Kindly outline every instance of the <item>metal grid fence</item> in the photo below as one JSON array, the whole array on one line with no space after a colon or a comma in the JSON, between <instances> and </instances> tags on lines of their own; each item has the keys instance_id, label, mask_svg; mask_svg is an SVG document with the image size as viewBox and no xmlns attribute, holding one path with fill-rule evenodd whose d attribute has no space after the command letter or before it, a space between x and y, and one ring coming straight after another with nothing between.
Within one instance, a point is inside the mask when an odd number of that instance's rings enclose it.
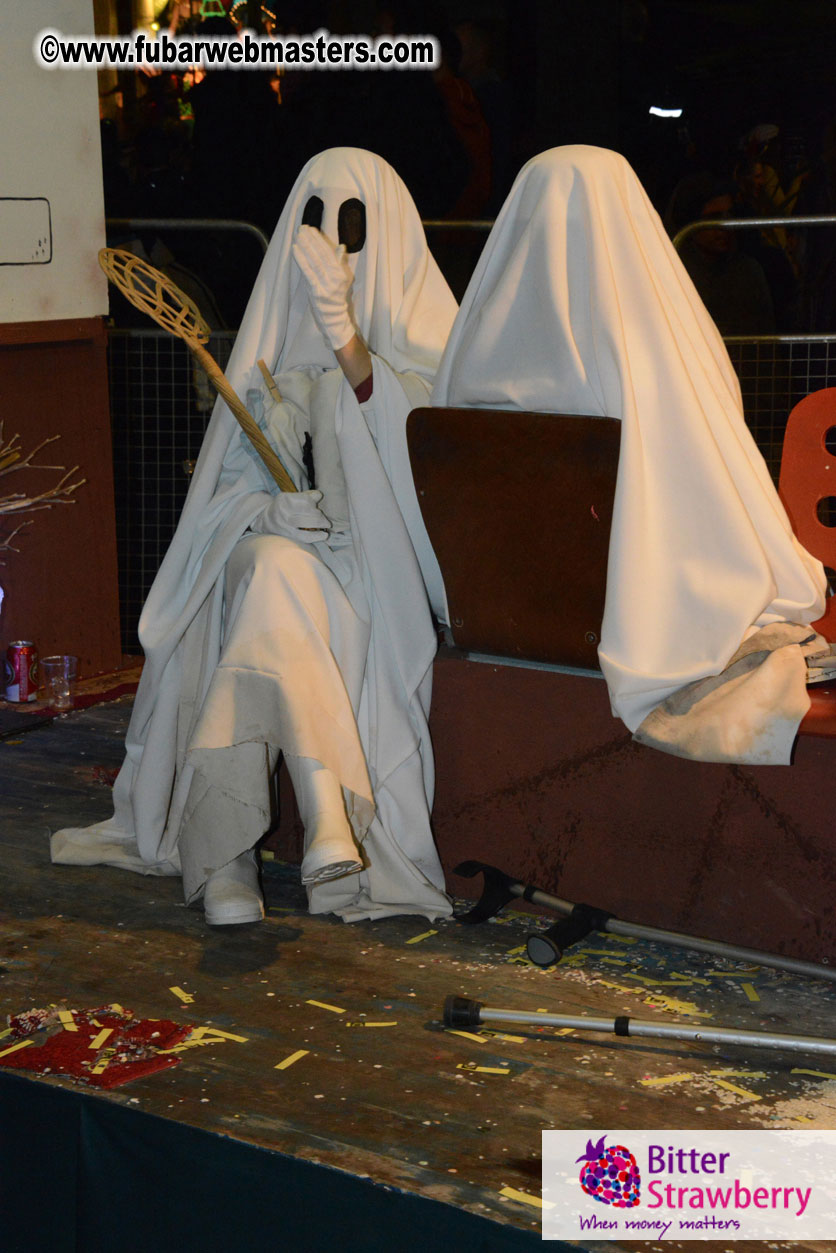
<instances>
[{"instance_id":1,"label":"metal grid fence","mask_svg":"<svg viewBox=\"0 0 836 1253\"><path fill-rule=\"evenodd\" d=\"M195 365L185 343L164 332L152 330L111 330L109 337L109 362L121 630L123 651L134 654L138 648L136 630L141 608L176 527L189 484L189 463L196 460L215 397L204 372ZM226 365L235 336L233 332L214 333L207 347L223 369Z\"/></svg>"},{"instance_id":2,"label":"metal grid fence","mask_svg":"<svg viewBox=\"0 0 836 1253\"><path fill-rule=\"evenodd\" d=\"M740 381L746 421L777 484L784 433L788 416L793 407L810 392L836 385L836 335L811 337L793 336L753 337L731 337L726 340L727 349Z\"/></svg>"},{"instance_id":3,"label":"metal grid fence","mask_svg":"<svg viewBox=\"0 0 836 1253\"><path fill-rule=\"evenodd\" d=\"M828 325L824 334L782 334L726 337L725 342L740 380L746 420L777 483L784 432L789 412L806 394L836 384L836 327ZM679 252L687 241L709 228L765 237L775 230L790 233L808 268L814 268L814 262L808 250L813 241L832 240L836 222L836 215L701 219L687 224L673 237L673 246ZM817 325L808 292L803 318L811 327Z\"/></svg>"}]
</instances>

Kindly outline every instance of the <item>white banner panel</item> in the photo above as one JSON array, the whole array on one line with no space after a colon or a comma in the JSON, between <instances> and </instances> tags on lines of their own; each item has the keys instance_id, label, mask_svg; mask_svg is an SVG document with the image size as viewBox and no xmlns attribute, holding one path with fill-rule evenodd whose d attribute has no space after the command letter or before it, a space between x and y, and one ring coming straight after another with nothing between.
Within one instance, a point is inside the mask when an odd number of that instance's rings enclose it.
<instances>
[{"instance_id":1,"label":"white banner panel","mask_svg":"<svg viewBox=\"0 0 836 1253\"><path fill-rule=\"evenodd\" d=\"M91 317L107 313L107 283L97 263L97 252L105 244L97 79L95 70L45 70L35 62L33 37L47 25L78 33L93 33L93 0L27 0L24 4L0 3L0 301L0 322L26 322Z\"/></svg>"},{"instance_id":2,"label":"white banner panel","mask_svg":"<svg viewBox=\"0 0 836 1253\"><path fill-rule=\"evenodd\" d=\"M659 1240L832 1240L836 1234L836 1131L803 1130L663 1131L630 1130L617 1132L545 1131L542 1138L544 1239L592 1241Z\"/></svg>"}]
</instances>

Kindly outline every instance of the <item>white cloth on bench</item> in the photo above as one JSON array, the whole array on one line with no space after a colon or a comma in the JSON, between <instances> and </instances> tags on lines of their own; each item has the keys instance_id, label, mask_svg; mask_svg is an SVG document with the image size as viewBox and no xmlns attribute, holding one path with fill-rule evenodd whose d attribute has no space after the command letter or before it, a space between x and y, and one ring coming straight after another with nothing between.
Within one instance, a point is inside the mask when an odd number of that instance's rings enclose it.
<instances>
[{"instance_id":1,"label":"white cloth on bench","mask_svg":"<svg viewBox=\"0 0 836 1253\"><path fill-rule=\"evenodd\" d=\"M744 422L739 383L723 343L636 176L622 156L599 148L571 146L551 150L531 160L519 174L486 244L464 298L436 378L432 404L611 416L623 423L599 658L615 713L634 732L651 711L684 686L722 671L750 632L780 620L809 624L823 612L825 582L822 566L797 542L764 462ZM802 685L790 703L789 725L797 726L806 701ZM778 737L777 759L788 760L794 732Z\"/></svg>"}]
</instances>

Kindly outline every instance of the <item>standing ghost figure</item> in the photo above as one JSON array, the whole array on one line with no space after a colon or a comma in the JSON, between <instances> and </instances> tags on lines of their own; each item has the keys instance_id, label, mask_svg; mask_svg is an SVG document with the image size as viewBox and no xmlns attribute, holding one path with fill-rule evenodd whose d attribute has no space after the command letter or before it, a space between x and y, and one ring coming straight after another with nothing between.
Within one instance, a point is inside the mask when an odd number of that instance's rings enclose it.
<instances>
[{"instance_id":1,"label":"standing ghost figure","mask_svg":"<svg viewBox=\"0 0 836 1253\"><path fill-rule=\"evenodd\" d=\"M271 780L280 751L287 761L305 828L306 852L302 870L313 912L334 911L347 920L401 913L449 915L450 905L429 825L434 770L426 725L436 641L429 601L441 609L444 595L412 485L405 435L407 413L426 400L457 306L429 251L415 205L388 163L361 149L332 149L308 162L288 198L253 290L227 370L302 491L279 494L221 399L215 406L179 524L143 610L138 631L147 657L126 740L126 758L114 788L114 818L85 830L66 829L52 836L53 861L118 865L146 873L182 874L187 903L204 899L207 922L252 922L263 915L253 848L270 824ZM307 491L302 445L310 432L318 490ZM350 348L372 374L361 391L344 361ZM275 381L265 386L260 359Z\"/></svg>"},{"instance_id":2,"label":"standing ghost figure","mask_svg":"<svg viewBox=\"0 0 836 1253\"><path fill-rule=\"evenodd\" d=\"M800 546L743 417L739 384L726 349L634 172L620 154L587 146L569 146L544 152L523 167L495 223L465 295L435 380L433 404L610 416L622 420L622 434L599 657L614 711L632 731L678 691L688 688L687 709L664 710L646 741L687 756L716 760L787 761L797 726L808 706L805 659L800 648L780 648L748 686L738 674L718 695L690 686L722 671L755 630L778 622L809 623L822 614L825 583L822 566ZM732 691L735 707L716 705L708 727L696 695L717 702ZM797 641L812 633L798 626L779 638Z\"/></svg>"}]
</instances>

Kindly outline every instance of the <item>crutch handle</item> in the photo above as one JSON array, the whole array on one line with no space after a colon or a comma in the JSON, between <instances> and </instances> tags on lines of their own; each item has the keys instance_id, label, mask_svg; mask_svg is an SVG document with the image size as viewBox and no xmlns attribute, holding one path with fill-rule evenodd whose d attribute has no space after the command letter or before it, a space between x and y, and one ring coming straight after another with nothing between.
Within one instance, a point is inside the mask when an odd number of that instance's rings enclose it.
<instances>
[{"instance_id":1,"label":"crutch handle","mask_svg":"<svg viewBox=\"0 0 836 1253\"><path fill-rule=\"evenodd\" d=\"M482 1004L474 1000L455 995L450 995L445 999L443 1019L444 1026L457 1028L477 1026L481 1024L481 1014Z\"/></svg>"}]
</instances>

